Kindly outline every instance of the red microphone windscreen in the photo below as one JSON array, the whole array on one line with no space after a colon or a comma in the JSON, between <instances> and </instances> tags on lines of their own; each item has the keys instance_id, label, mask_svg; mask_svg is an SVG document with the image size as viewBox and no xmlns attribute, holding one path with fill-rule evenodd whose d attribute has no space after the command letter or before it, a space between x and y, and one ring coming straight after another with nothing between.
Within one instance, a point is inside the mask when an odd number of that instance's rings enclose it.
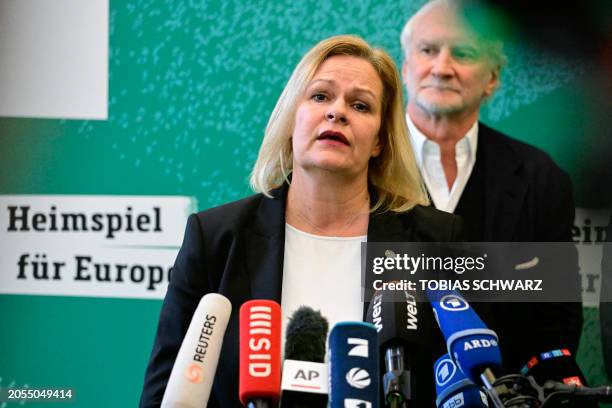
<instances>
[{"instance_id":1,"label":"red microphone windscreen","mask_svg":"<svg viewBox=\"0 0 612 408\"><path fill-rule=\"evenodd\" d=\"M240 401L246 406L248 402L258 398L268 398L276 402L280 397L281 371L281 309L278 303L268 300L252 300L243 304L240 309L240 337L239 344L240 348L239 393Z\"/></svg>"}]
</instances>

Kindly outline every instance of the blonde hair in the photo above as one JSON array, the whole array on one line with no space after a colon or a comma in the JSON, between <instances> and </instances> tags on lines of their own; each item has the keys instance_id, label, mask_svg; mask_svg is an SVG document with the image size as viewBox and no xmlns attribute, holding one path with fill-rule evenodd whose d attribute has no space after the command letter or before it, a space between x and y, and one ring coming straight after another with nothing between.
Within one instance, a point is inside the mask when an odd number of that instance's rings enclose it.
<instances>
[{"instance_id":1,"label":"blonde hair","mask_svg":"<svg viewBox=\"0 0 612 408\"><path fill-rule=\"evenodd\" d=\"M374 48L358 36L342 35L332 37L322 41L312 48L297 65L277 102L268 122L256 162L251 173L250 180L251 187L256 191L271 197L270 191L289 181L293 162L291 138L295 123L296 110L306 88L317 70L327 58L337 55L346 55L365 59L374 67L383 84L383 96L380 131L379 136L382 147L381 155L369 160L368 181L376 196L372 203L371 211L406 211L418 204L425 205L429 203L409 140L404 114L400 80L393 59L382 49Z\"/></svg>"}]
</instances>

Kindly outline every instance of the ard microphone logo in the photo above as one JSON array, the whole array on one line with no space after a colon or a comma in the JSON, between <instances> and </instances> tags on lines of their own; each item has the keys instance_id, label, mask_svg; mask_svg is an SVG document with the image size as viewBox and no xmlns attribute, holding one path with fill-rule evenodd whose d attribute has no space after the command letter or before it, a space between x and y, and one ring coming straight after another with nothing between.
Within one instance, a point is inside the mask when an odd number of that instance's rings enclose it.
<instances>
[{"instance_id":1,"label":"ard microphone logo","mask_svg":"<svg viewBox=\"0 0 612 408\"><path fill-rule=\"evenodd\" d=\"M359 389L363 389L367 387L371 384L371 379L369 374L367 370L357 367L353 367L355 368L350 369L346 375L346 379L349 385L355 388Z\"/></svg>"},{"instance_id":2,"label":"ard microphone logo","mask_svg":"<svg viewBox=\"0 0 612 408\"><path fill-rule=\"evenodd\" d=\"M437 385L441 387L445 385L452 379L455 374L456 370L456 366L450 358L448 358L441 361L439 365L437 366L435 376Z\"/></svg>"},{"instance_id":3,"label":"ard microphone logo","mask_svg":"<svg viewBox=\"0 0 612 408\"><path fill-rule=\"evenodd\" d=\"M456 295L447 295L442 297L440 301L440 306L444 309L452 312L459 311L463 311L469 309L469 306L466 301L462 298Z\"/></svg>"},{"instance_id":4,"label":"ard microphone logo","mask_svg":"<svg viewBox=\"0 0 612 408\"><path fill-rule=\"evenodd\" d=\"M249 311L249 338L248 342L249 350L249 366L248 364L249 374L253 377L266 377L270 376L272 369L271 361L272 357L270 350L272 346L272 308L267 306L252 306Z\"/></svg>"},{"instance_id":5,"label":"ard microphone logo","mask_svg":"<svg viewBox=\"0 0 612 408\"><path fill-rule=\"evenodd\" d=\"M474 349L483 348L498 347L498 342L494 339L472 339L474 340L466 341L464 344L464 351L466 351Z\"/></svg>"}]
</instances>

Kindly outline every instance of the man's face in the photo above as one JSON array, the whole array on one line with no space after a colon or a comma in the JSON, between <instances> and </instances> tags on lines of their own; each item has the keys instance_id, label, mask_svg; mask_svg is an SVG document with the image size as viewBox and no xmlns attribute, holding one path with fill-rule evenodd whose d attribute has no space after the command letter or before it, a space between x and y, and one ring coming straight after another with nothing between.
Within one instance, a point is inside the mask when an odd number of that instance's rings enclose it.
<instances>
[{"instance_id":1,"label":"man's face","mask_svg":"<svg viewBox=\"0 0 612 408\"><path fill-rule=\"evenodd\" d=\"M481 103L484 98L491 95L497 86L499 71L487 57L475 39L463 25L453 11L443 6L437 6L422 15L414 22L412 35L402 70L403 77L409 97L409 107L416 108L428 115L443 116L463 116L478 112Z\"/></svg>"}]
</instances>

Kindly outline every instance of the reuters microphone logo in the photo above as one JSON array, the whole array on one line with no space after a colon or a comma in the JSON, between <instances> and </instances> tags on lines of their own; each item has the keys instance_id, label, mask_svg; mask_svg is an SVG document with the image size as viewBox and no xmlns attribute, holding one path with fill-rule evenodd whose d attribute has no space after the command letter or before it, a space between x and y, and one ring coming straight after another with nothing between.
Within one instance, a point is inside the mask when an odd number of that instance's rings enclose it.
<instances>
[{"instance_id":1,"label":"reuters microphone logo","mask_svg":"<svg viewBox=\"0 0 612 408\"><path fill-rule=\"evenodd\" d=\"M202 382L204 378L203 371L201 367L195 364L192 364L187 368L186 373L186 378L189 382L194 383L200 383Z\"/></svg>"}]
</instances>

